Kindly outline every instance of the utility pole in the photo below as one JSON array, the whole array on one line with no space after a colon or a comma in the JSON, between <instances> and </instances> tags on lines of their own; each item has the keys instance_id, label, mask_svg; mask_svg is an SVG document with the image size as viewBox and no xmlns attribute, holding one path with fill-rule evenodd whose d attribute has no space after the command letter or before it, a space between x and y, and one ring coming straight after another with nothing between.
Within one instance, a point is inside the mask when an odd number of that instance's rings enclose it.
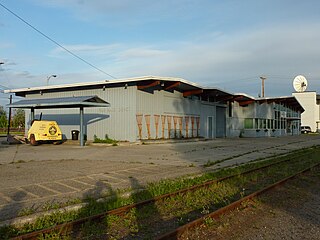
<instances>
[{"instance_id":1,"label":"utility pole","mask_svg":"<svg viewBox=\"0 0 320 240\"><path fill-rule=\"evenodd\" d=\"M262 90L261 94L264 99L265 95L265 90L264 83L267 78L263 76L260 76L260 78L262 81L262 87L261 92Z\"/></svg>"}]
</instances>

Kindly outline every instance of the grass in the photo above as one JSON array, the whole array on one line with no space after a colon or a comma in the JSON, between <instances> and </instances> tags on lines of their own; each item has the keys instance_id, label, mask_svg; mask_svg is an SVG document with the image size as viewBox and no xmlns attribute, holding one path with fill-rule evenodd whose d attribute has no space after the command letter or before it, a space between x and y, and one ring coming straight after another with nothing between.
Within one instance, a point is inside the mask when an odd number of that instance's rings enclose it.
<instances>
[{"instance_id":1,"label":"grass","mask_svg":"<svg viewBox=\"0 0 320 240\"><path fill-rule=\"evenodd\" d=\"M105 139L101 139L99 138L95 135L94 134L94 139L93 143L101 143L112 144L112 146L116 146L118 145L118 141L114 140L115 139L111 139L107 136L109 135L107 133L105 136Z\"/></svg>"},{"instance_id":2,"label":"grass","mask_svg":"<svg viewBox=\"0 0 320 240\"><path fill-rule=\"evenodd\" d=\"M173 180L161 180L160 182L148 184L143 191L138 192L129 197L120 197L117 193L113 192L115 196L105 201L99 202L92 198L85 199L87 204L82 210L66 212L55 212L50 215L38 218L34 223L29 223L20 228L9 226L0 228L0 236L5 236L4 239L45 228L84 217L93 215L130 204L153 198L160 195L173 192L179 190L209 181L232 175L238 176L223 182L219 182L208 187L199 189L194 192L188 192L182 195L178 195L142 208L133 210L120 219L116 216L107 216L104 221L110 231L120 232L119 229L127 229L126 234L136 235L139 229L146 229L157 216L161 215L161 219L172 220L178 225L190 218L194 218L200 214L227 205L235 199L247 195L252 191L262 186L291 174L298 169L304 168L315 162L319 162L320 156L320 148L311 148L295 151L288 155L236 167L203 174L200 176L192 178L181 178ZM244 176L239 174L243 172L275 162L283 161L287 159L291 159L290 164L282 163L278 166L270 168ZM82 233L92 236L92 232L97 232L101 233L101 229L95 229L95 227L86 226ZM114 231L109 227L114 225ZM113 237L119 237L115 232ZM60 239L58 238L43 238L46 239ZM272 179L267 178L273 175ZM194 210L198 210L197 214Z\"/></svg>"},{"instance_id":3,"label":"grass","mask_svg":"<svg viewBox=\"0 0 320 240\"><path fill-rule=\"evenodd\" d=\"M215 165L224 161L226 160L219 160L213 161L209 160L202 166L205 167L209 167Z\"/></svg>"},{"instance_id":4,"label":"grass","mask_svg":"<svg viewBox=\"0 0 320 240\"><path fill-rule=\"evenodd\" d=\"M30 215L36 212L36 209L35 209L31 207L32 208L24 208L19 211L18 215L19 217L26 216Z\"/></svg>"}]
</instances>

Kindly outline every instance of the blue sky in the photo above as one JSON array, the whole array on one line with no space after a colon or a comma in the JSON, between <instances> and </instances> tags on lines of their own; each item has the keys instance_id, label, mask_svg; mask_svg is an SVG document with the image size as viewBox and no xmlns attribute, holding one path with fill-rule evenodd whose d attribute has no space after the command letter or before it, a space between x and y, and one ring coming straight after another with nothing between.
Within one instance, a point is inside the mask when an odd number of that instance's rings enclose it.
<instances>
[{"instance_id":1,"label":"blue sky","mask_svg":"<svg viewBox=\"0 0 320 240\"><path fill-rule=\"evenodd\" d=\"M261 83L259 76L266 76L266 96L280 96L289 95L293 92L292 81L297 74L305 75L309 83L308 90L320 91L320 1L271 0L265 1L240 0L236 1L194 0L164 0L160 1L138 0L0 0L2 4L65 47L107 73L118 78L152 75L179 77L207 86L216 87L232 92L243 92L253 96L259 96ZM56 78L50 78L50 85L103 80L111 78L80 61L33 30L0 6L0 61L5 63L0 67L0 85L10 88L30 87L46 85L47 75L56 74ZM6 103L8 95L0 94L0 105Z\"/></svg>"}]
</instances>

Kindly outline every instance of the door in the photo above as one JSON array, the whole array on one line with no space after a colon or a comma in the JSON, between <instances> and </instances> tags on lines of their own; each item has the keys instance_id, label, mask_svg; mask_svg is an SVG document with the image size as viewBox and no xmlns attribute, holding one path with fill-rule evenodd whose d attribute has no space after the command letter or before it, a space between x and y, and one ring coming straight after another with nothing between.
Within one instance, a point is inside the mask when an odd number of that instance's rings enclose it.
<instances>
[{"instance_id":1,"label":"door","mask_svg":"<svg viewBox=\"0 0 320 240\"><path fill-rule=\"evenodd\" d=\"M216 136L217 138L221 138L226 137L226 108L224 107L216 107Z\"/></svg>"},{"instance_id":2,"label":"door","mask_svg":"<svg viewBox=\"0 0 320 240\"><path fill-rule=\"evenodd\" d=\"M213 125L213 117L211 116L210 115L207 119L207 138L212 139L213 137L213 128L214 130Z\"/></svg>"}]
</instances>

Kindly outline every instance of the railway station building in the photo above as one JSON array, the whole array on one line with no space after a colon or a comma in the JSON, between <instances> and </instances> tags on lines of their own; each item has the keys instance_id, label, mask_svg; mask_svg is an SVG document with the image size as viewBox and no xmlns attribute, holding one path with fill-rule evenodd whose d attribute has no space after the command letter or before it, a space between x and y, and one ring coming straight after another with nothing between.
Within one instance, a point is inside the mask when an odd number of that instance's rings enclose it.
<instances>
[{"instance_id":1,"label":"railway station building","mask_svg":"<svg viewBox=\"0 0 320 240\"><path fill-rule=\"evenodd\" d=\"M197 84L181 78L150 76L130 78L116 80L47 86L7 90L6 93L13 93L17 96L23 97L27 100L43 99L59 101L67 98L88 97L85 99L100 99L109 104L109 107L97 107L84 109L84 133L88 141L96 137L103 139L107 136L112 139L133 142L145 139L180 139L201 137L206 139L232 137L265 137L295 135L300 133L299 128L301 120L301 114L304 110L294 96L273 98L256 98L243 94L235 94L216 88L203 87ZM71 139L71 130L79 130L79 109L70 107L66 108L59 108L58 103L55 109L36 109L35 119L42 115L42 120L55 120L59 124L65 139ZM32 111L26 109L26 126L30 126Z\"/></svg>"}]
</instances>

